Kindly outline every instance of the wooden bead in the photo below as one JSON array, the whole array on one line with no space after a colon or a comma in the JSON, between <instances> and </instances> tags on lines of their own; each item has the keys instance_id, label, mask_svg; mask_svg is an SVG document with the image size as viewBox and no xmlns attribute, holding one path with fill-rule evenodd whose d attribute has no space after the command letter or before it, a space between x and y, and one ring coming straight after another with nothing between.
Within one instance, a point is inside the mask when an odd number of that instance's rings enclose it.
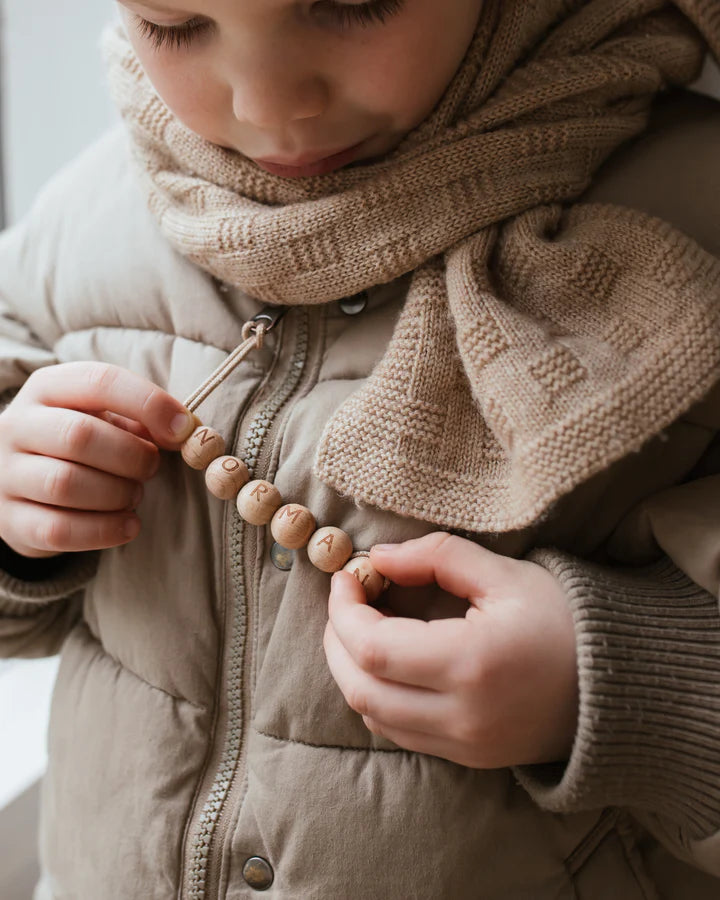
<instances>
[{"instance_id":1,"label":"wooden bead","mask_svg":"<svg viewBox=\"0 0 720 900\"><path fill-rule=\"evenodd\" d=\"M249 480L249 472L244 462L232 456L221 456L211 462L206 471L205 478L208 489L212 494L222 500L234 499L240 490Z\"/></svg>"},{"instance_id":2,"label":"wooden bead","mask_svg":"<svg viewBox=\"0 0 720 900\"><path fill-rule=\"evenodd\" d=\"M237 498L237 505L238 511L244 520L255 525L266 525L272 518L275 512L282 503L282 497L279 491L272 483L262 480L256 480L250 482L243 487Z\"/></svg>"},{"instance_id":3,"label":"wooden bead","mask_svg":"<svg viewBox=\"0 0 720 900\"><path fill-rule=\"evenodd\" d=\"M383 576L378 573L370 563L369 557L365 556L356 556L343 566L343 570L351 573L358 579L365 589L369 604L374 603L385 589L385 580Z\"/></svg>"},{"instance_id":4,"label":"wooden bead","mask_svg":"<svg viewBox=\"0 0 720 900\"><path fill-rule=\"evenodd\" d=\"M349 559L353 552L352 541L346 533L337 527L328 526L320 529L313 534L308 544L308 557L314 566L324 572L331 573L339 571Z\"/></svg>"},{"instance_id":5,"label":"wooden bead","mask_svg":"<svg viewBox=\"0 0 720 900\"><path fill-rule=\"evenodd\" d=\"M202 426L197 428L182 446L182 457L189 466L198 470L204 469L215 459L225 453L225 441L219 433L206 426Z\"/></svg>"},{"instance_id":6,"label":"wooden bead","mask_svg":"<svg viewBox=\"0 0 720 900\"><path fill-rule=\"evenodd\" d=\"M310 510L303 506L296 504L288 504L279 508L272 518L271 527L272 535L279 544L288 549L298 549L306 545L316 528L316 521Z\"/></svg>"}]
</instances>

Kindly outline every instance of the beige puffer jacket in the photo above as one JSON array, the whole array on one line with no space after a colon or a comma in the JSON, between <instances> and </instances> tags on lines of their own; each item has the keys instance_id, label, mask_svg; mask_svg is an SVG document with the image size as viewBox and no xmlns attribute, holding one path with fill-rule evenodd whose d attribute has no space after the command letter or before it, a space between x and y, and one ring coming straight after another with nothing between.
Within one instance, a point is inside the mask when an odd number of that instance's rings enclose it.
<instances>
[{"instance_id":1,"label":"beige puffer jacket","mask_svg":"<svg viewBox=\"0 0 720 900\"><path fill-rule=\"evenodd\" d=\"M331 677L321 650L329 582L298 550L293 561L275 551L267 531L242 524L235 508L208 495L202 476L168 453L141 506L142 534L125 548L50 562L41 580L0 573L0 653L6 656L63 652L50 729L50 765L43 791L41 900L247 900L261 890L277 900L608 900L710 900L720 893L720 622L716 601L720 510L713 442L720 426L720 391L636 454L584 485L534 528L521 534L476 537L496 550L518 556L542 547L536 558L562 578L577 618L581 688L581 726L569 764L518 770L477 771L405 751L371 735L347 706ZM175 253L160 236L134 181L122 132L114 132L54 181L25 222L0 238L0 390L11 391L37 367L60 361L103 360L129 367L183 399L240 342L242 323L259 311L257 302L214 281ZM380 359L403 300L403 279L363 298L290 311L262 351L249 358L199 411L259 476L271 476L283 494L351 533L357 548L419 536L433 527L344 501L310 475L314 448L326 420ZM634 164L632 153L596 187L596 199L611 199ZM653 160L652 139L640 153L640 172ZM663 203L661 192L650 190L648 204Z\"/></svg>"}]
</instances>

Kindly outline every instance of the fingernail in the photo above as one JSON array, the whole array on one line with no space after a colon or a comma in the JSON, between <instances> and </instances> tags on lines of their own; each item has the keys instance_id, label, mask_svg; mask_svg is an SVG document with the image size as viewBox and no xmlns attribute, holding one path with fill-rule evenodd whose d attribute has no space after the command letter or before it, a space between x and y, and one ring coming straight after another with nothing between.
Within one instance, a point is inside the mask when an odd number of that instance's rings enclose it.
<instances>
[{"instance_id":1,"label":"fingernail","mask_svg":"<svg viewBox=\"0 0 720 900\"><path fill-rule=\"evenodd\" d=\"M400 545L396 544L378 544L374 545L372 549L379 552L391 552L396 549Z\"/></svg>"},{"instance_id":2,"label":"fingernail","mask_svg":"<svg viewBox=\"0 0 720 900\"><path fill-rule=\"evenodd\" d=\"M340 581L342 577L341 570L332 575L331 582L331 594L335 591L340 589Z\"/></svg>"},{"instance_id":3,"label":"fingernail","mask_svg":"<svg viewBox=\"0 0 720 900\"><path fill-rule=\"evenodd\" d=\"M182 439L189 436L194 429L195 425L195 420L193 415L187 411L177 415L171 420L170 429L173 436L178 439Z\"/></svg>"}]
</instances>

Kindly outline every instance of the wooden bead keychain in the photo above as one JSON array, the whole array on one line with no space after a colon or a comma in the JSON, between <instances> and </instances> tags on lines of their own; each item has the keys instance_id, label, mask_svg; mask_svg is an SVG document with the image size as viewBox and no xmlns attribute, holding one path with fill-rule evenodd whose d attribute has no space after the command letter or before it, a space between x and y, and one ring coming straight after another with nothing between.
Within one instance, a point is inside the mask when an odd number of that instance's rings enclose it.
<instances>
[{"instance_id":1,"label":"wooden bead keychain","mask_svg":"<svg viewBox=\"0 0 720 900\"><path fill-rule=\"evenodd\" d=\"M276 542L284 548L294 550L306 547L310 562L321 571L331 573L342 570L351 572L362 584L370 603L374 603L388 586L387 580L374 569L365 550L355 553L350 536L340 528L330 525L319 528L314 515L307 507L293 503L285 503L277 487L267 480L251 480L248 466L237 457L226 455L225 441L219 433L198 421L198 425L181 449L183 459L193 469L205 471L206 485L212 494L222 500L235 500L239 514L248 523L261 527L268 525ZM270 332L288 309L284 307L267 307L244 325L242 333L243 341L197 390L185 402L186 408L194 414L197 408L252 350L262 348L266 334Z\"/></svg>"}]
</instances>

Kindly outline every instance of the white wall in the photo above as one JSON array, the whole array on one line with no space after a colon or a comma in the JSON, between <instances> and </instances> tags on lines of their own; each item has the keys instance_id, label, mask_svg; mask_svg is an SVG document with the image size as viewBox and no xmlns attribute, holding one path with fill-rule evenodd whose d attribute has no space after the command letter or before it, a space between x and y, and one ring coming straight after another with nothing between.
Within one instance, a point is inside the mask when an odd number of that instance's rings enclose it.
<instances>
[{"instance_id":1,"label":"white wall","mask_svg":"<svg viewBox=\"0 0 720 900\"><path fill-rule=\"evenodd\" d=\"M0 732L4 736L0 742L0 811L41 777L47 766L46 735L50 711L51 694L58 668L58 658L37 660L22 660L2 661L0 665ZM0 868L2 868L2 847L0 847Z\"/></svg>"},{"instance_id":2,"label":"white wall","mask_svg":"<svg viewBox=\"0 0 720 900\"><path fill-rule=\"evenodd\" d=\"M115 7L111 0L2 0L3 18L3 114L2 131L4 147L6 210L9 221L15 221L27 208L38 189L58 168L73 157L113 120L114 114L104 82L104 73L98 46L98 38L103 26L115 16Z\"/></svg>"}]
</instances>

